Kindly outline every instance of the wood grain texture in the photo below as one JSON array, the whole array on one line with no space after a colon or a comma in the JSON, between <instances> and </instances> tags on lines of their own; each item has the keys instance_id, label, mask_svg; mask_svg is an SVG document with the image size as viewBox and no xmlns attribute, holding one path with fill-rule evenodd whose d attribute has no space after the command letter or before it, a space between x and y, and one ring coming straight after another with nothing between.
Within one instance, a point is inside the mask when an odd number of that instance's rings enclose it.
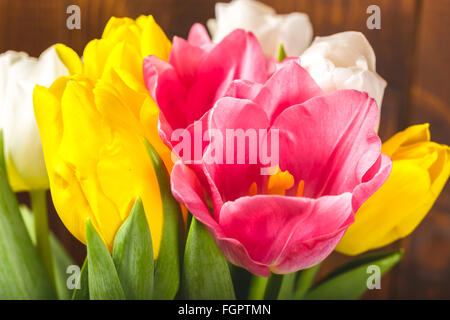
<instances>
[{"instance_id":1,"label":"wood grain texture","mask_svg":"<svg viewBox=\"0 0 450 320\"><path fill-rule=\"evenodd\" d=\"M310 17L316 35L322 36L349 30L362 31L374 47L377 58L377 71L388 83L383 103L380 135L383 141L410 124L430 122L433 141L450 144L450 87L449 83L450 57L450 7L447 0L261 0L274 8L279 13L288 13L294 11L306 12ZM89 40L100 37L105 24L111 16L127 16L135 18L142 14L152 14L169 37L178 36L186 37L191 25L196 22L204 23L214 15L214 1L207 0L5 0L0 0L0 52L8 50L24 50L35 56L54 43L61 42L71 46L80 54ZM448 185L427 218L411 236L390 246L390 248L405 247L404 261L382 280L382 290L373 290L366 295L365 299L395 298L450 298L450 189ZM84 246L78 243L67 231L51 207L51 227L74 256L78 263L82 262L85 252ZM81 7L81 30L67 30L66 25L66 7L75 3ZM368 30L366 26L366 8L373 3L381 7L381 30ZM352 259L334 252L320 270L320 277L336 266ZM27 195L21 195L22 201L27 201Z\"/></svg>"},{"instance_id":2,"label":"wood grain texture","mask_svg":"<svg viewBox=\"0 0 450 320\"><path fill-rule=\"evenodd\" d=\"M409 124L415 124L429 122L432 140L441 143L450 144L450 72L450 9L449 2L445 0L423 1L421 8L414 63L415 68L410 87ZM403 262L399 267L396 275L395 296L405 298L441 298L450 299L450 188L447 184L433 208L421 224L415 231L413 235L403 240L401 244L405 249L406 254Z\"/></svg>"}]
</instances>

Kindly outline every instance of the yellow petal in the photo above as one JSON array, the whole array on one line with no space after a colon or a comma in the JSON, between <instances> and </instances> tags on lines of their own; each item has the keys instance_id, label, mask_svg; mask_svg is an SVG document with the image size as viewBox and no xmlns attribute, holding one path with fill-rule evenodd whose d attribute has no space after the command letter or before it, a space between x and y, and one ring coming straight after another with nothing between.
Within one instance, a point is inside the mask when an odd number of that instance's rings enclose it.
<instances>
[{"instance_id":1,"label":"yellow petal","mask_svg":"<svg viewBox=\"0 0 450 320\"><path fill-rule=\"evenodd\" d=\"M61 77L56 80L50 88L36 86L33 96L33 100L36 118L42 140L43 150L46 166L49 177L52 199L56 209L61 219L70 232L79 240L85 243L85 219L93 214L87 202L75 175L74 167L66 163L60 156L58 151L60 146L63 129L61 106L61 99L66 86L69 80L69 77Z\"/></svg>"},{"instance_id":2,"label":"yellow petal","mask_svg":"<svg viewBox=\"0 0 450 320\"><path fill-rule=\"evenodd\" d=\"M355 221L347 230L336 249L338 251L350 255L356 255L371 249L378 248L398 239L397 228L402 221L413 215L423 217L426 213L417 212L421 205L424 194L426 194L430 187L430 180L427 171L423 170L407 160L394 162L391 174L385 184L360 207L355 216Z\"/></svg>"},{"instance_id":3,"label":"yellow petal","mask_svg":"<svg viewBox=\"0 0 450 320\"><path fill-rule=\"evenodd\" d=\"M171 49L171 43L159 25L157 24L152 16L142 16L138 18L137 23L141 26L142 30L141 45L141 54L143 58L147 57L149 55L154 55L159 58L163 60L167 60Z\"/></svg>"},{"instance_id":4,"label":"yellow petal","mask_svg":"<svg viewBox=\"0 0 450 320\"><path fill-rule=\"evenodd\" d=\"M139 81L143 84L143 77L142 64L143 60L140 55L138 49L127 43L122 42L114 46L114 47L109 54L105 63L103 72L105 73L112 69L117 69L125 71L135 79L134 82Z\"/></svg>"},{"instance_id":5,"label":"yellow petal","mask_svg":"<svg viewBox=\"0 0 450 320\"><path fill-rule=\"evenodd\" d=\"M84 74L88 77L93 80L99 79L103 74L104 66L108 58L108 57L114 46L113 42L106 41L102 39L94 39L87 44L85 48L83 53L84 69Z\"/></svg>"},{"instance_id":6,"label":"yellow petal","mask_svg":"<svg viewBox=\"0 0 450 320\"><path fill-rule=\"evenodd\" d=\"M79 58L77 53L70 48L62 44L56 44L55 47L56 52L58 56L68 70L70 75L83 73L82 72L82 66L80 58Z\"/></svg>"},{"instance_id":7,"label":"yellow petal","mask_svg":"<svg viewBox=\"0 0 450 320\"><path fill-rule=\"evenodd\" d=\"M147 97L141 109L140 114L140 119L144 129L144 135L158 153L162 159L169 173L171 172L175 162L171 159L175 158L171 151L163 142L159 135L158 130L158 120L159 110L156 104L151 97Z\"/></svg>"},{"instance_id":8,"label":"yellow petal","mask_svg":"<svg viewBox=\"0 0 450 320\"><path fill-rule=\"evenodd\" d=\"M158 255L162 228L162 202L156 175L143 141L143 136L154 146L170 170L173 164L170 150L162 143L157 130L158 109L145 87L142 71L143 58L151 54L167 60L171 45L164 33L151 16L143 16L135 20L128 18L111 18L105 28L101 39L96 39L88 43L84 50L82 63L74 51L62 45L57 45L57 52L72 74L68 77L58 79L49 89L40 87L36 90L35 97L37 102L36 112L40 114L38 124L43 136L44 153L50 178L51 190L57 211L66 227L81 241L85 243L85 220L89 217L111 251L116 231L128 216L137 196L142 198L151 232L155 259Z\"/></svg>"},{"instance_id":9,"label":"yellow petal","mask_svg":"<svg viewBox=\"0 0 450 320\"><path fill-rule=\"evenodd\" d=\"M348 229L338 246L337 250L346 254L353 255L384 246L408 235L413 231L428 213L448 179L450 174L450 147L430 142L429 125L425 124L412 126L394 136L383 144L382 151L391 156L393 163L391 174L383 186L367 201L361 207L355 215L355 221Z\"/></svg>"},{"instance_id":10,"label":"yellow petal","mask_svg":"<svg viewBox=\"0 0 450 320\"><path fill-rule=\"evenodd\" d=\"M382 148L382 153L383 153L391 157L397 151L400 146L405 145L412 145L416 143L430 141L429 124L427 123L425 124L409 126L407 129L396 134L387 141L383 143Z\"/></svg>"},{"instance_id":11,"label":"yellow petal","mask_svg":"<svg viewBox=\"0 0 450 320\"><path fill-rule=\"evenodd\" d=\"M134 24L134 23L133 19L127 17L119 18L115 17L111 17L107 23L102 34L102 38L107 38L112 36L120 27Z\"/></svg>"}]
</instances>

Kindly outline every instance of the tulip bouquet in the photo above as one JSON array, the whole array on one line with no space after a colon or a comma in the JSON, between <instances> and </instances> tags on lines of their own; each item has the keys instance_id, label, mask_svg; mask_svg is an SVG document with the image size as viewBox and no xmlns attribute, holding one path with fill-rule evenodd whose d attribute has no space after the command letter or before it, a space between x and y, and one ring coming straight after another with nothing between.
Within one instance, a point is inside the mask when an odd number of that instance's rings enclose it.
<instances>
[{"instance_id":1,"label":"tulip bouquet","mask_svg":"<svg viewBox=\"0 0 450 320\"><path fill-rule=\"evenodd\" d=\"M376 73L375 54L365 37L359 32L345 32L312 40L312 27L306 14L277 15L272 9L253 0L235 0L228 4L216 4L216 18L207 22L212 38L202 24L193 24L187 39L174 37L172 43L151 16L109 19L101 38L88 42L81 57L63 43L52 46L37 59L11 51L0 55L0 127L3 133L0 137L0 298L9 299L340 299L357 299L368 289L368 268L375 266L381 277L401 259L402 250L360 256L316 282L315 277L322 262L335 250L352 257L382 247L410 234L428 213L450 175L450 147L431 142L428 124L411 126L382 144L377 132L386 81ZM70 287L67 271L75 264L48 228L45 192L49 186L56 211L68 230L87 247L86 261ZM19 205L14 194L18 191L30 191L32 208Z\"/></svg>"}]
</instances>

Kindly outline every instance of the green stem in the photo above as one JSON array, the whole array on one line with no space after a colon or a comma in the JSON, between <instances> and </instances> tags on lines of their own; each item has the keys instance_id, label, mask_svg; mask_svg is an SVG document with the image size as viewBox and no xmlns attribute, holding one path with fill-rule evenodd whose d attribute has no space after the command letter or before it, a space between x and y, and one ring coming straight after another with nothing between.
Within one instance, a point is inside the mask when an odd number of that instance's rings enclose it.
<instances>
[{"instance_id":1,"label":"green stem","mask_svg":"<svg viewBox=\"0 0 450 320\"><path fill-rule=\"evenodd\" d=\"M269 278L267 277L262 277L254 275L251 280L249 292L249 297L248 295L249 300L263 300Z\"/></svg>"},{"instance_id":2,"label":"green stem","mask_svg":"<svg viewBox=\"0 0 450 320\"><path fill-rule=\"evenodd\" d=\"M283 277L278 295L277 299L280 300L291 300L293 296L293 292L297 273L289 273L291 274L287 274L283 275Z\"/></svg>"},{"instance_id":3,"label":"green stem","mask_svg":"<svg viewBox=\"0 0 450 320\"><path fill-rule=\"evenodd\" d=\"M269 279L267 284L264 296L264 300L273 300L277 299L280 289L283 277L282 275L278 274L273 274L273 272Z\"/></svg>"},{"instance_id":4,"label":"green stem","mask_svg":"<svg viewBox=\"0 0 450 320\"><path fill-rule=\"evenodd\" d=\"M302 270L299 275L297 283L297 288L294 294L294 299L297 300L301 300L305 295L313 283L321 264L317 264L317 265L308 269Z\"/></svg>"},{"instance_id":5,"label":"green stem","mask_svg":"<svg viewBox=\"0 0 450 320\"><path fill-rule=\"evenodd\" d=\"M30 192L32 210L34 214L34 224L36 239L36 246L39 254L42 259L50 280L54 288L56 289L56 287L52 254L50 246L49 232L48 217L46 197L46 190L36 190Z\"/></svg>"}]
</instances>

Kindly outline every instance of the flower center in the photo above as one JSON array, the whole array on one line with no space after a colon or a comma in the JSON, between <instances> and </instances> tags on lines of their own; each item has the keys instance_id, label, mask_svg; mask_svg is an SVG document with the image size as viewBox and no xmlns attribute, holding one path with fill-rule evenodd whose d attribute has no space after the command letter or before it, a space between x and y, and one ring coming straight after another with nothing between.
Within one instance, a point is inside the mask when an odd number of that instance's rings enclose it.
<instances>
[{"instance_id":1,"label":"flower center","mask_svg":"<svg viewBox=\"0 0 450 320\"><path fill-rule=\"evenodd\" d=\"M275 173L269 176L268 180L266 185L265 192L260 192L260 193L272 195L286 195L286 191L290 190L294 185L294 178L287 170L282 172L278 166ZM299 197L303 196L304 182L302 179L298 185L297 190L295 196ZM258 194L258 188L256 183L252 183L249 190L249 195L252 196Z\"/></svg>"}]
</instances>

